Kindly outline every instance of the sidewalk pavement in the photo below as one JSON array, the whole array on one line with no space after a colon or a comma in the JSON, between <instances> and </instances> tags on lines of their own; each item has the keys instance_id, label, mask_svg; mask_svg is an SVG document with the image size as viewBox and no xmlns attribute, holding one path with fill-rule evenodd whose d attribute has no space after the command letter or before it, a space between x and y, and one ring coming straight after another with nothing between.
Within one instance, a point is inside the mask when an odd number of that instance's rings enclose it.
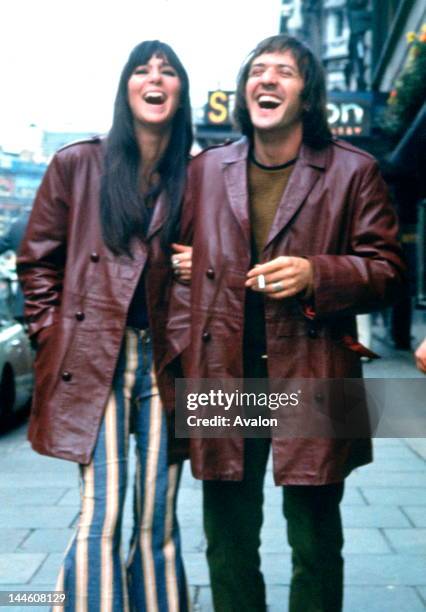
<instances>
[{"instance_id":1,"label":"sidewalk pavement","mask_svg":"<svg viewBox=\"0 0 426 612\"><path fill-rule=\"evenodd\" d=\"M375 463L360 469L348 477L342 509L345 531L345 612L418 612L426 610L426 439L381 439L374 440ZM78 515L77 467L71 463L39 456L31 450L25 438L26 426L21 426L10 432L0 435L0 591L53 590L64 550L72 534ZM267 585L269 612L286 612L290 574L290 551L286 541L284 520L281 511L281 490L273 485L270 465L267 473L262 542L262 565ZM212 612L208 573L204 554L205 542L202 531L201 484L193 479L186 465L182 481L179 499L179 512L185 561L195 612ZM386 357L365 366L365 375L372 377L417 377L411 354L392 350L383 342L374 348ZM129 540L131 520L129 491L126 508L124 542ZM30 607L0 607L0 610L25 611ZM41 612L48 608L36 607Z\"/></svg>"}]
</instances>

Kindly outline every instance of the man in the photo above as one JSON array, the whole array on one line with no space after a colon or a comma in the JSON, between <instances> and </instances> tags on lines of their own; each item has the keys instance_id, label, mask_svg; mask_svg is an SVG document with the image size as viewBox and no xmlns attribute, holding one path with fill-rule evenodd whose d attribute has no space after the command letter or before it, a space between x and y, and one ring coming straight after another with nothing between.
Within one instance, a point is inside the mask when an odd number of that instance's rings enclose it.
<instances>
[{"instance_id":1,"label":"man","mask_svg":"<svg viewBox=\"0 0 426 612\"><path fill-rule=\"evenodd\" d=\"M308 48L294 38L281 35L262 40L241 70L236 95L236 118L245 138L235 143L207 150L191 162L184 213L194 235L191 310L191 342L182 364L188 378L329 378L360 377L362 348L356 341L355 314L385 307L398 292L404 271L396 236L396 219L375 162L371 156L345 143L332 140L326 119L324 78L319 64ZM341 552L343 541L339 504L343 495L343 479L356 467L371 461L371 445L369 439L232 439L198 439L190 441L193 474L204 481L204 514L208 560L216 612L262 612L266 610L264 580L260 571L259 534L262 522L263 481L269 450L272 445L275 484L284 488L284 511L293 564L290 598L290 612L336 612L342 608L343 561ZM178 326L183 330L185 320L176 313L169 322L171 343L177 351Z\"/></svg>"}]
</instances>

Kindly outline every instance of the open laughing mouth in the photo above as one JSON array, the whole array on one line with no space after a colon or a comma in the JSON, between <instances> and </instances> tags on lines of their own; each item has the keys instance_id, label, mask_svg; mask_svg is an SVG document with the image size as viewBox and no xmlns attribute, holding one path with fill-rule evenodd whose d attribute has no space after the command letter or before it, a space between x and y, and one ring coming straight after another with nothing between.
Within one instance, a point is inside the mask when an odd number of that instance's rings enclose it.
<instances>
[{"instance_id":1,"label":"open laughing mouth","mask_svg":"<svg viewBox=\"0 0 426 612\"><path fill-rule=\"evenodd\" d=\"M166 97L164 93L160 92L147 92L143 97L143 99L146 103L154 105L159 105L163 104L166 100Z\"/></svg>"},{"instance_id":2,"label":"open laughing mouth","mask_svg":"<svg viewBox=\"0 0 426 612\"><path fill-rule=\"evenodd\" d=\"M282 100L274 96L266 94L262 94L257 98L257 102L260 108L263 109L274 109L281 105Z\"/></svg>"}]
</instances>

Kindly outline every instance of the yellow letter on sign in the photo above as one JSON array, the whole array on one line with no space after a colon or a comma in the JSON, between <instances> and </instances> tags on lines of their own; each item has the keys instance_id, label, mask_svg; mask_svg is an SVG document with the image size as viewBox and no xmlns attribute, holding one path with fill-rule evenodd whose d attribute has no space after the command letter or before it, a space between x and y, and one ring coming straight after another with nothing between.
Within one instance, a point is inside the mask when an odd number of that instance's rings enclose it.
<instances>
[{"instance_id":1,"label":"yellow letter on sign","mask_svg":"<svg viewBox=\"0 0 426 612\"><path fill-rule=\"evenodd\" d=\"M228 97L226 93L222 91L214 91L210 96L209 102L209 106L212 110L208 111L208 118L209 122L217 124L223 123L227 120L228 112Z\"/></svg>"}]
</instances>

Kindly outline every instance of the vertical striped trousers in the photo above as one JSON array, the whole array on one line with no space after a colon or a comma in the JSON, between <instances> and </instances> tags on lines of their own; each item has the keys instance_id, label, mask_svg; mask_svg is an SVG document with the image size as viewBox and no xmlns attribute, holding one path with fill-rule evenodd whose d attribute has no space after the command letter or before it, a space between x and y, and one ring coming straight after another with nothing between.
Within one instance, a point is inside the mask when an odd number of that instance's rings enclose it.
<instances>
[{"instance_id":1,"label":"vertical striped trousers","mask_svg":"<svg viewBox=\"0 0 426 612\"><path fill-rule=\"evenodd\" d=\"M167 426L152 368L152 347L148 333L128 328L126 332L105 413L91 463L80 467L81 497L81 511L77 531L66 552L56 588L67 593L66 612L186 612L189 608L186 582L181 554L179 530L176 515L176 497L182 465L167 465ZM129 434L132 430L136 441L136 471L133 508L134 519L128 561L124 562L121 549L121 529L127 481ZM63 607L52 610L63 612Z\"/></svg>"}]
</instances>

